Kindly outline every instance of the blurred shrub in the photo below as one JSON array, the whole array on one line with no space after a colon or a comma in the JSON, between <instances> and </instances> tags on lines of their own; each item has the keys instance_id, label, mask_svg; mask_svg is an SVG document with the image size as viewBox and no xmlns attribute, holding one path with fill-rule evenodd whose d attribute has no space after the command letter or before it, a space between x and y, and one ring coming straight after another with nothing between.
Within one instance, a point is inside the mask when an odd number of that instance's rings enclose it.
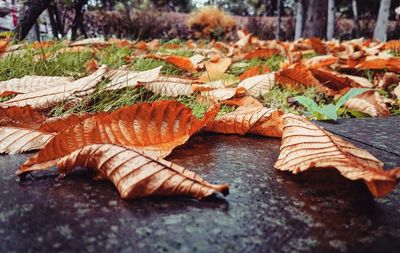
<instances>
[{"instance_id":1,"label":"blurred shrub","mask_svg":"<svg viewBox=\"0 0 400 253\"><path fill-rule=\"evenodd\" d=\"M187 22L188 26L193 33L195 38L225 39L231 36L236 27L236 22L233 17L225 13L217 8L211 7L205 7L191 14Z\"/></svg>"}]
</instances>

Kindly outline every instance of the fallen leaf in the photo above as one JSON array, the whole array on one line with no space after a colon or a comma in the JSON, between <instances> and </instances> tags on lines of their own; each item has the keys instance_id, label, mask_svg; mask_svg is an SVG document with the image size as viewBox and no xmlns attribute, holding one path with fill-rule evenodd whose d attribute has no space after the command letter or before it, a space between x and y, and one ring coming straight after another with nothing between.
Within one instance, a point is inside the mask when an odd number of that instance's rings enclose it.
<instances>
[{"instance_id":1,"label":"fallen leaf","mask_svg":"<svg viewBox=\"0 0 400 253\"><path fill-rule=\"evenodd\" d=\"M0 106L20 106L20 107L28 105L32 106L34 108L41 108L48 107L55 104L60 102L74 99L78 96L83 96L88 94L92 92L96 86L103 78L107 71L107 66L104 65L92 74L88 76L74 81L70 83L59 85L29 93L25 94L21 94L7 101L0 104Z\"/></svg>"},{"instance_id":2,"label":"fallen leaf","mask_svg":"<svg viewBox=\"0 0 400 253\"><path fill-rule=\"evenodd\" d=\"M318 92L322 92L329 96L333 96L336 92L324 86L316 79L308 68L304 65L299 63L295 63L284 68L276 72L276 80L282 85L294 89L301 89L304 87L315 87Z\"/></svg>"},{"instance_id":3,"label":"fallen leaf","mask_svg":"<svg viewBox=\"0 0 400 253\"><path fill-rule=\"evenodd\" d=\"M256 58L266 58L271 57L275 55L279 55L279 50L275 49L262 48L251 51L245 54L244 59L247 60L253 59Z\"/></svg>"},{"instance_id":4,"label":"fallen leaf","mask_svg":"<svg viewBox=\"0 0 400 253\"><path fill-rule=\"evenodd\" d=\"M271 71L267 66L263 65L259 66L254 66L250 68L240 75L239 78L241 81L245 79L250 77L267 73L271 72Z\"/></svg>"},{"instance_id":5,"label":"fallen leaf","mask_svg":"<svg viewBox=\"0 0 400 253\"><path fill-rule=\"evenodd\" d=\"M246 96L238 98L234 98L227 100L225 100L221 101L221 104L232 106L248 106L259 107L263 107L263 106L258 100L251 96Z\"/></svg>"},{"instance_id":6,"label":"fallen leaf","mask_svg":"<svg viewBox=\"0 0 400 253\"><path fill-rule=\"evenodd\" d=\"M86 167L92 170L96 173L96 177L111 180L119 192L122 199L131 199L155 196L182 196L195 198L199 200L216 195L227 195L229 191L229 185L225 184L221 185L214 185L207 182L195 173L175 164L159 158L128 148L110 144L93 144L81 148L62 158L57 164L60 173L69 173L76 167Z\"/></svg>"},{"instance_id":7,"label":"fallen leaf","mask_svg":"<svg viewBox=\"0 0 400 253\"><path fill-rule=\"evenodd\" d=\"M10 106L12 107L4 108L0 107L0 126L9 126L25 128L29 128L36 129L40 127L40 125L44 123L47 119L40 111L33 108L29 106L20 107L14 106Z\"/></svg>"},{"instance_id":8,"label":"fallen leaf","mask_svg":"<svg viewBox=\"0 0 400 253\"><path fill-rule=\"evenodd\" d=\"M397 98L398 99L400 100L400 84L393 90L395 91L393 91L395 95Z\"/></svg>"},{"instance_id":9,"label":"fallen leaf","mask_svg":"<svg viewBox=\"0 0 400 253\"><path fill-rule=\"evenodd\" d=\"M276 170L289 171L295 174L314 168L335 168L345 177L351 180L363 179L374 196L385 196L393 190L397 183L400 177L400 169L396 169L384 172L383 163L366 151L358 148L348 142L343 140L320 127L313 124L302 116L288 114L283 117L284 124L283 131L282 142L278 159L275 165Z\"/></svg>"},{"instance_id":10,"label":"fallen leaf","mask_svg":"<svg viewBox=\"0 0 400 253\"><path fill-rule=\"evenodd\" d=\"M400 83L400 77L395 73L389 72L385 72L377 81L377 82L376 86L379 88L383 88L383 89L387 87L392 84L396 84Z\"/></svg>"},{"instance_id":11,"label":"fallen leaf","mask_svg":"<svg viewBox=\"0 0 400 253\"><path fill-rule=\"evenodd\" d=\"M127 87L134 87L141 83L147 83L152 82L157 80L160 75L160 71L162 66L149 70L140 72L122 69L114 70L108 73L108 78L112 81L106 85L106 90L114 90L121 89Z\"/></svg>"},{"instance_id":12,"label":"fallen leaf","mask_svg":"<svg viewBox=\"0 0 400 253\"><path fill-rule=\"evenodd\" d=\"M12 92L15 94L21 94L28 93L50 88L56 86L65 85L74 81L73 77L46 76L25 76L22 78L16 78L5 81L0 82L0 97L4 96L8 92Z\"/></svg>"},{"instance_id":13,"label":"fallen leaf","mask_svg":"<svg viewBox=\"0 0 400 253\"><path fill-rule=\"evenodd\" d=\"M215 101L227 100L232 98L235 96L237 89L238 88L222 88L213 90L207 91L205 91L201 92L201 95Z\"/></svg>"},{"instance_id":14,"label":"fallen leaf","mask_svg":"<svg viewBox=\"0 0 400 253\"><path fill-rule=\"evenodd\" d=\"M11 154L20 153L28 151L40 149L54 137L54 134L46 133L38 130L23 128L6 126L4 127L0 127L0 153L4 153Z\"/></svg>"},{"instance_id":15,"label":"fallen leaf","mask_svg":"<svg viewBox=\"0 0 400 253\"><path fill-rule=\"evenodd\" d=\"M81 40L72 43L68 46L71 47L86 47L103 48L108 46L112 43L110 43L106 41L102 38L89 38Z\"/></svg>"},{"instance_id":16,"label":"fallen leaf","mask_svg":"<svg viewBox=\"0 0 400 253\"><path fill-rule=\"evenodd\" d=\"M170 76L160 76L155 80L150 82L144 83L144 87L149 90L156 94L163 96L173 97L186 96L190 96L193 92L192 87L193 79L187 79L178 77Z\"/></svg>"},{"instance_id":17,"label":"fallen leaf","mask_svg":"<svg viewBox=\"0 0 400 253\"><path fill-rule=\"evenodd\" d=\"M328 69L320 68L318 69L312 69L310 70L312 74L320 83L322 85L328 88L334 92L338 94L344 94L348 89L361 87L366 88L372 88L373 84L369 80L365 78L354 76L342 74L338 72Z\"/></svg>"},{"instance_id":18,"label":"fallen leaf","mask_svg":"<svg viewBox=\"0 0 400 253\"><path fill-rule=\"evenodd\" d=\"M282 135L282 128L283 126L281 116L282 118L283 113L277 109L271 109L263 107L259 107L256 103L256 105L247 105L239 107L233 112L220 116L209 122L204 130L208 131L220 133L244 135L248 133L260 135L264 136L279 137Z\"/></svg>"},{"instance_id":19,"label":"fallen leaf","mask_svg":"<svg viewBox=\"0 0 400 253\"><path fill-rule=\"evenodd\" d=\"M130 106L123 107L109 114L103 113L89 118L73 126L62 131L57 135L41 150L35 155L29 158L19 169L18 174L26 173L32 171L44 169L55 164L61 158L77 149L89 144L97 144L102 143L115 144L137 149L146 153L162 157L169 155L174 148L185 143L191 136L205 126L219 111L219 105L213 105L200 122L195 116L194 117L191 110L179 102L175 101L157 101L159 102L137 104Z\"/></svg>"},{"instance_id":20,"label":"fallen leaf","mask_svg":"<svg viewBox=\"0 0 400 253\"><path fill-rule=\"evenodd\" d=\"M331 55L323 55L319 56L316 56L309 59L303 60L303 64L312 69L317 69L321 68L328 67L337 63L338 63L339 59L338 57Z\"/></svg>"},{"instance_id":21,"label":"fallen leaf","mask_svg":"<svg viewBox=\"0 0 400 253\"><path fill-rule=\"evenodd\" d=\"M58 133L65 129L70 127L81 122L86 119L93 116L92 114L87 113L84 113L80 114L69 114L59 117L55 117L46 119L37 129L44 132L51 133Z\"/></svg>"},{"instance_id":22,"label":"fallen leaf","mask_svg":"<svg viewBox=\"0 0 400 253\"><path fill-rule=\"evenodd\" d=\"M213 81L220 77L224 74L231 64L232 62L231 58L225 58L217 57L216 59L212 59L204 63L206 71L200 78L200 80L204 82Z\"/></svg>"},{"instance_id":23,"label":"fallen leaf","mask_svg":"<svg viewBox=\"0 0 400 253\"><path fill-rule=\"evenodd\" d=\"M248 78L241 81L238 85L238 87L242 87L246 89L249 93L251 95L257 97L261 96L269 92L275 85L275 73L268 73L270 74L259 75L251 77Z\"/></svg>"},{"instance_id":24,"label":"fallen leaf","mask_svg":"<svg viewBox=\"0 0 400 253\"><path fill-rule=\"evenodd\" d=\"M386 69L393 72L400 72L400 57L396 57L374 56L369 56L365 58L365 59L355 66L355 68L360 69L367 70L371 69L378 70L382 70Z\"/></svg>"},{"instance_id":25,"label":"fallen leaf","mask_svg":"<svg viewBox=\"0 0 400 253\"><path fill-rule=\"evenodd\" d=\"M392 40L387 42L386 42L384 47L385 47L386 50L388 50L396 52L400 52L400 40Z\"/></svg>"},{"instance_id":26,"label":"fallen leaf","mask_svg":"<svg viewBox=\"0 0 400 253\"><path fill-rule=\"evenodd\" d=\"M390 113L386 106L383 99L379 93L375 91L371 90L372 91L367 91L353 98L352 98L345 103L345 107L352 110L362 112L374 117L390 116Z\"/></svg>"},{"instance_id":27,"label":"fallen leaf","mask_svg":"<svg viewBox=\"0 0 400 253\"><path fill-rule=\"evenodd\" d=\"M167 55L147 55L148 58L152 58L160 60L162 60L175 66L183 70L190 72L196 72L196 68L195 66L189 58L183 56Z\"/></svg>"},{"instance_id":28,"label":"fallen leaf","mask_svg":"<svg viewBox=\"0 0 400 253\"><path fill-rule=\"evenodd\" d=\"M99 66L98 62L94 59L93 58L89 60L84 64L84 65L86 73L92 73L96 71L99 67Z\"/></svg>"}]
</instances>

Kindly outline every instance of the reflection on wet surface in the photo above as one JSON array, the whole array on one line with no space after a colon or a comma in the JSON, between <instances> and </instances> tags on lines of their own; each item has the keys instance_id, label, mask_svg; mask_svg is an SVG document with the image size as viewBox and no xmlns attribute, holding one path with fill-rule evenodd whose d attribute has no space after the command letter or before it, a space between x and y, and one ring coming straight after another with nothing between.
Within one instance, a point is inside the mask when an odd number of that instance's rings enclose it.
<instances>
[{"instance_id":1,"label":"reflection on wet surface","mask_svg":"<svg viewBox=\"0 0 400 253\"><path fill-rule=\"evenodd\" d=\"M15 181L14 170L24 161L25 155L0 156L0 251L32 252L58 250L70 251L169 252L237 252L300 251L345 251L356 252L375 251L396 252L400 247L400 187L386 198L373 199L362 182L351 182L340 176L335 170L311 171L298 175L275 171L273 165L278 154L280 140L252 136L248 137L203 134L195 136L185 145L177 149L167 159L193 170L210 182L231 184L230 193L225 200L201 202L187 199L146 199L131 201L121 200L111 183L91 180L90 174L84 169L60 181L52 177L44 177L19 183Z\"/></svg>"}]
</instances>

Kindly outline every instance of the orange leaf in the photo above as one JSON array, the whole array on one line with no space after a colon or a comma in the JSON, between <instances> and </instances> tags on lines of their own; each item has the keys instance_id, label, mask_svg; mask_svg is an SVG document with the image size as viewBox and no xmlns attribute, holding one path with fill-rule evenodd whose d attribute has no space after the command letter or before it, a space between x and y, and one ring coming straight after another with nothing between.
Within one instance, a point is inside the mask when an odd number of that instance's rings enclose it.
<instances>
[{"instance_id":1,"label":"orange leaf","mask_svg":"<svg viewBox=\"0 0 400 253\"><path fill-rule=\"evenodd\" d=\"M326 51L324 43L322 42L320 38L314 37L313 38L309 38L308 40L311 45L312 49L318 54L322 55L326 54Z\"/></svg>"},{"instance_id":2,"label":"orange leaf","mask_svg":"<svg viewBox=\"0 0 400 253\"><path fill-rule=\"evenodd\" d=\"M218 117L207 124L206 130L219 133L236 134L243 135L248 133L261 135L264 136L280 137L282 134L282 126L283 126L281 117L283 113L276 109L270 109L256 105L246 105L238 108L235 111Z\"/></svg>"},{"instance_id":3,"label":"orange leaf","mask_svg":"<svg viewBox=\"0 0 400 253\"><path fill-rule=\"evenodd\" d=\"M400 72L400 57L391 57L373 56L369 56L365 58L365 59L355 66L358 69L376 69L374 70L386 69L390 71L396 72Z\"/></svg>"},{"instance_id":4,"label":"orange leaf","mask_svg":"<svg viewBox=\"0 0 400 253\"><path fill-rule=\"evenodd\" d=\"M98 62L95 59L91 58L93 59L89 59L84 65L86 73L92 73L96 71L99 67L99 66Z\"/></svg>"},{"instance_id":5,"label":"orange leaf","mask_svg":"<svg viewBox=\"0 0 400 253\"><path fill-rule=\"evenodd\" d=\"M192 197L200 200L215 195L227 195L230 187L226 184L222 185L213 185L207 182L195 173L175 164L151 155L145 154L138 151L115 145L109 144L93 144L81 148L62 158L57 164L60 172L63 173L69 172L74 168L80 166L87 167L95 172L98 178L108 179L116 185L122 199L132 199L153 196L181 196Z\"/></svg>"},{"instance_id":6,"label":"orange leaf","mask_svg":"<svg viewBox=\"0 0 400 253\"><path fill-rule=\"evenodd\" d=\"M239 98L235 98L227 100L221 101L221 104L233 106L248 106L259 107L263 107L263 106L258 100L251 96L246 96Z\"/></svg>"},{"instance_id":7,"label":"orange leaf","mask_svg":"<svg viewBox=\"0 0 400 253\"><path fill-rule=\"evenodd\" d=\"M243 80L250 77L254 76L271 72L271 71L267 66L263 65L259 66L254 66L250 68L240 75L239 78L241 80Z\"/></svg>"},{"instance_id":8,"label":"orange leaf","mask_svg":"<svg viewBox=\"0 0 400 253\"><path fill-rule=\"evenodd\" d=\"M279 50L275 49L272 49L260 48L247 53L246 54L244 57L245 60L248 60L256 58L267 58L275 55L279 55Z\"/></svg>"},{"instance_id":9,"label":"orange leaf","mask_svg":"<svg viewBox=\"0 0 400 253\"><path fill-rule=\"evenodd\" d=\"M400 168L389 171L384 171L383 167L383 163L366 151L358 148L351 144L328 132L322 128L313 124L302 116L288 114L283 117L284 124L281 148L281 152L275 165L276 169L284 171L290 171L296 174L314 168L335 168L345 177L351 180L363 179L374 196L385 196L394 189L400 177Z\"/></svg>"},{"instance_id":10,"label":"orange leaf","mask_svg":"<svg viewBox=\"0 0 400 253\"><path fill-rule=\"evenodd\" d=\"M85 113L77 115L78 114L69 114L61 117L57 117L49 118L39 126L38 130L49 133L58 133L65 129L70 127L81 122L86 119L93 116L92 114Z\"/></svg>"},{"instance_id":11,"label":"orange leaf","mask_svg":"<svg viewBox=\"0 0 400 253\"><path fill-rule=\"evenodd\" d=\"M400 52L400 40L392 40L385 43L385 48L386 50L390 50L396 52Z\"/></svg>"},{"instance_id":12,"label":"orange leaf","mask_svg":"<svg viewBox=\"0 0 400 253\"><path fill-rule=\"evenodd\" d=\"M314 77L309 69L304 65L299 63L295 63L286 67L282 69L276 73L276 80L282 85L294 89L298 89L304 87L315 87L318 92L322 92L330 96L336 95L334 91L326 87L322 86L320 82Z\"/></svg>"},{"instance_id":13,"label":"orange leaf","mask_svg":"<svg viewBox=\"0 0 400 253\"><path fill-rule=\"evenodd\" d=\"M6 108L0 108L0 126L9 126L25 128L30 128L35 129L39 128L41 124L45 122L47 118L38 110L34 109L29 106L20 107L14 106Z\"/></svg>"},{"instance_id":14,"label":"orange leaf","mask_svg":"<svg viewBox=\"0 0 400 253\"><path fill-rule=\"evenodd\" d=\"M171 56L165 55L147 55L147 57L161 60L165 61L183 70L190 72L196 72L196 69L192 62L189 58L183 56L179 56L169 55Z\"/></svg>"},{"instance_id":15,"label":"orange leaf","mask_svg":"<svg viewBox=\"0 0 400 253\"><path fill-rule=\"evenodd\" d=\"M303 60L303 62L306 66L310 68L314 68L318 69L319 68L328 67L339 62L339 58L331 55L321 55L323 56L318 56L305 60Z\"/></svg>"},{"instance_id":16,"label":"orange leaf","mask_svg":"<svg viewBox=\"0 0 400 253\"><path fill-rule=\"evenodd\" d=\"M219 105L215 105L209 110L201 121L192 115L192 111L177 101L160 101L152 103L142 103L131 106L123 107L116 111L109 114L103 113L98 114L62 131L57 135L40 151L20 167L18 174L25 173L30 171L44 169L55 164L60 158L88 144L107 143L120 145L130 147L162 157L167 156L176 147L186 142L190 136L197 132L219 112Z\"/></svg>"}]
</instances>

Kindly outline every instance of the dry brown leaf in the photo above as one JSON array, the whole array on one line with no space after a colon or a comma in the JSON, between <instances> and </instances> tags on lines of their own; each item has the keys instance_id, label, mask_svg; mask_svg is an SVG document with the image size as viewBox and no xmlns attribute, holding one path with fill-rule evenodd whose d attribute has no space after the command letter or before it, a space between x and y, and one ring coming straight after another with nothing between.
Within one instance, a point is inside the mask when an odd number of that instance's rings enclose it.
<instances>
[{"instance_id":1,"label":"dry brown leaf","mask_svg":"<svg viewBox=\"0 0 400 253\"><path fill-rule=\"evenodd\" d=\"M368 69L381 70L386 69L390 71L399 73L400 71L400 57L382 56L368 56L358 64L354 68L361 69Z\"/></svg>"},{"instance_id":2,"label":"dry brown leaf","mask_svg":"<svg viewBox=\"0 0 400 253\"><path fill-rule=\"evenodd\" d=\"M396 52L400 52L400 40L392 40L385 43L385 48L386 50L390 50Z\"/></svg>"},{"instance_id":3,"label":"dry brown leaf","mask_svg":"<svg viewBox=\"0 0 400 253\"><path fill-rule=\"evenodd\" d=\"M25 128L29 128L36 129L40 127L40 125L44 123L47 119L40 111L33 108L29 106L20 107L14 106L6 108L0 108L0 126L9 126Z\"/></svg>"},{"instance_id":4,"label":"dry brown leaf","mask_svg":"<svg viewBox=\"0 0 400 253\"><path fill-rule=\"evenodd\" d=\"M321 83L314 77L309 69L304 65L299 63L295 63L284 68L277 72L276 73L276 80L282 85L294 89L298 89L304 87L315 87L318 92L321 92L331 96L335 95L335 92L327 87L321 85Z\"/></svg>"},{"instance_id":5,"label":"dry brown leaf","mask_svg":"<svg viewBox=\"0 0 400 253\"><path fill-rule=\"evenodd\" d=\"M193 115L191 110L179 102L175 101L160 101L152 103L142 103L131 106L123 107L116 111L109 114L103 113L89 118L73 126L62 131L57 135L41 150L35 155L29 158L20 168L18 174L25 173L31 171L44 169L55 164L60 158L86 145L104 143L115 144L134 148L141 151L162 157L167 156L176 147L183 144L195 133L205 126L219 111L219 105L215 105L205 114L204 118L200 121Z\"/></svg>"},{"instance_id":6,"label":"dry brown leaf","mask_svg":"<svg viewBox=\"0 0 400 253\"><path fill-rule=\"evenodd\" d=\"M270 74L259 75L247 78L242 81L238 84L238 87L242 87L246 89L250 95L257 97L261 96L269 92L275 85L275 73L268 73Z\"/></svg>"},{"instance_id":7,"label":"dry brown leaf","mask_svg":"<svg viewBox=\"0 0 400 253\"><path fill-rule=\"evenodd\" d=\"M0 97L3 96L7 92L12 92L17 94L19 93L21 94L33 92L61 85L65 85L74 81L73 77L46 76L24 76L26 77L12 79L5 81L0 82Z\"/></svg>"},{"instance_id":8,"label":"dry brown leaf","mask_svg":"<svg viewBox=\"0 0 400 253\"><path fill-rule=\"evenodd\" d=\"M246 96L239 98L235 98L227 100L221 101L221 104L232 106L248 106L259 107L263 107L263 106L258 100L251 96Z\"/></svg>"},{"instance_id":9,"label":"dry brown leaf","mask_svg":"<svg viewBox=\"0 0 400 253\"><path fill-rule=\"evenodd\" d=\"M395 73L389 72L387 72L383 74L383 76L376 75L375 78L378 77L378 80L374 80L376 81L376 86L379 88L383 88L383 89L391 85L392 84L396 84L400 83L400 77Z\"/></svg>"},{"instance_id":10,"label":"dry brown leaf","mask_svg":"<svg viewBox=\"0 0 400 253\"><path fill-rule=\"evenodd\" d=\"M247 105L239 107L233 112L220 116L209 122L205 130L219 133L236 134L243 135L248 133L260 135L264 136L281 137L283 124L282 123L282 118L283 113L277 109L272 109L261 107L257 105Z\"/></svg>"},{"instance_id":11,"label":"dry brown leaf","mask_svg":"<svg viewBox=\"0 0 400 253\"><path fill-rule=\"evenodd\" d=\"M28 151L40 149L54 137L54 135L42 131L24 128L6 126L4 127L0 127L0 153L14 154Z\"/></svg>"},{"instance_id":12,"label":"dry brown leaf","mask_svg":"<svg viewBox=\"0 0 400 253\"><path fill-rule=\"evenodd\" d=\"M189 79L171 76L160 76L155 80L144 84L144 87L149 90L156 94L163 96L173 97L184 96L188 96L193 93L192 86L194 79Z\"/></svg>"},{"instance_id":13,"label":"dry brown leaf","mask_svg":"<svg viewBox=\"0 0 400 253\"><path fill-rule=\"evenodd\" d=\"M57 164L60 173L69 173L76 167L86 167L92 170L96 173L96 178L108 179L116 186L122 199L131 199L155 196L172 196L191 197L199 200L217 195L227 195L229 192L229 185L225 184L221 185L214 185L207 182L195 173L175 164L151 155L145 154L135 150L111 144L92 144L81 148L62 158Z\"/></svg>"},{"instance_id":14,"label":"dry brown leaf","mask_svg":"<svg viewBox=\"0 0 400 253\"><path fill-rule=\"evenodd\" d=\"M217 101L227 100L232 98L235 97L237 89L235 88L220 88L215 90L205 91L201 92L201 95L207 98L212 100Z\"/></svg>"},{"instance_id":15,"label":"dry brown leaf","mask_svg":"<svg viewBox=\"0 0 400 253\"><path fill-rule=\"evenodd\" d=\"M302 61L307 67L312 68L317 68L315 69L321 68L328 67L337 63L338 63L339 59L338 57L331 55L323 55L319 56L316 56Z\"/></svg>"},{"instance_id":16,"label":"dry brown leaf","mask_svg":"<svg viewBox=\"0 0 400 253\"><path fill-rule=\"evenodd\" d=\"M373 117L378 117L389 116L390 114L389 110L388 110L384 101L380 94L378 92L371 90L372 91L367 91L353 98L352 98L345 103L345 107L352 110L362 112L367 114Z\"/></svg>"},{"instance_id":17,"label":"dry brown leaf","mask_svg":"<svg viewBox=\"0 0 400 253\"><path fill-rule=\"evenodd\" d=\"M108 46L112 43L106 41L102 38L88 38L86 39L80 40L72 43L68 46L71 47L81 47L83 46L88 47L103 48Z\"/></svg>"},{"instance_id":18,"label":"dry brown leaf","mask_svg":"<svg viewBox=\"0 0 400 253\"><path fill-rule=\"evenodd\" d=\"M263 65L259 66L254 66L250 68L240 75L239 78L241 81L245 79L250 77L267 73L271 72L271 71L267 66Z\"/></svg>"},{"instance_id":19,"label":"dry brown leaf","mask_svg":"<svg viewBox=\"0 0 400 253\"><path fill-rule=\"evenodd\" d=\"M357 88L361 87L368 88L372 88L373 85L368 79L356 76L347 75L328 69L318 68L320 69L312 69L310 70L312 74L322 85L327 87L338 94L343 94L351 88Z\"/></svg>"},{"instance_id":20,"label":"dry brown leaf","mask_svg":"<svg viewBox=\"0 0 400 253\"><path fill-rule=\"evenodd\" d=\"M255 50L254 50L245 54L244 57L245 60L248 60L256 58L267 58L275 55L279 55L279 50L275 49L264 48L260 48Z\"/></svg>"},{"instance_id":21,"label":"dry brown leaf","mask_svg":"<svg viewBox=\"0 0 400 253\"><path fill-rule=\"evenodd\" d=\"M351 180L364 180L372 194L375 196L384 196L394 189L400 177L400 169L396 169L389 171L383 171L383 163L366 151L358 148L321 128L313 124L302 116L288 114L283 117L284 124L281 148L281 152L275 165L276 170L289 171L295 174L314 168L335 168L345 177Z\"/></svg>"},{"instance_id":22,"label":"dry brown leaf","mask_svg":"<svg viewBox=\"0 0 400 253\"><path fill-rule=\"evenodd\" d=\"M55 117L46 119L46 121L41 124L37 129L44 132L51 133L58 133L65 129L70 127L81 122L86 119L93 116L93 115L88 113L85 113L81 114L69 114L59 117Z\"/></svg>"},{"instance_id":23,"label":"dry brown leaf","mask_svg":"<svg viewBox=\"0 0 400 253\"><path fill-rule=\"evenodd\" d=\"M91 59L89 59L84 65L86 73L92 73L96 71L99 67L99 65L97 61L93 58Z\"/></svg>"},{"instance_id":24,"label":"dry brown leaf","mask_svg":"<svg viewBox=\"0 0 400 253\"><path fill-rule=\"evenodd\" d=\"M20 106L20 107L28 105L32 106L34 108L41 108L48 107L55 104L63 101L72 100L77 98L77 96L83 96L91 93L99 82L102 80L107 70L107 66L102 66L99 70L88 76L67 84L55 86L45 89L25 94L21 94L7 101L0 104L0 106Z\"/></svg>"},{"instance_id":25,"label":"dry brown leaf","mask_svg":"<svg viewBox=\"0 0 400 253\"><path fill-rule=\"evenodd\" d=\"M161 60L162 60L171 64L183 70L190 72L196 72L196 68L195 66L189 58L183 56L167 55L154 55L151 54L146 56L146 57Z\"/></svg>"},{"instance_id":26,"label":"dry brown leaf","mask_svg":"<svg viewBox=\"0 0 400 253\"><path fill-rule=\"evenodd\" d=\"M217 58L204 62L204 63L206 71L200 78L200 80L204 82L213 81L219 78L224 74L231 64L232 62L231 58L227 58L215 57Z\"/></svg>"},{"instance_id":27,"label":"dry brown leaf","mask_svg":"<svg viewBox=\"0 0 400 253\"><path fill-rule=\"evenodd\" d=\"M195 91L208 91L217 89L224 88L226 87L223 81L221 80L217 80L219 81L214 81L203 84L192 84L192 90Z\"/></svg>"},{"instance_id":28,"label":"dry brown leaf","mask_svg":"<svg viewBox=\"0 0 400 253\"><path fill-rule=\"evenodd\" d=\"M395 95L397 98L398 99L400 100L400 84L393 90L395 91L393 91Z\"/></svg>"},{"instance_id":29,"label":"dry brown leaf","mask_svg":"<svg viewBox=\"0 0 400 253\"><path fill-rule=\"evenodd\" d=\"M117 70L113 70L108 73L108 78L112 81L106 85L106 90L114 90L121 89L127 87L134 87L141 83L147 83L155 81L159 77L162 66L155 68L150 70L139 72L128 70L122 68Z\"/></svg>"}]
</instances>

